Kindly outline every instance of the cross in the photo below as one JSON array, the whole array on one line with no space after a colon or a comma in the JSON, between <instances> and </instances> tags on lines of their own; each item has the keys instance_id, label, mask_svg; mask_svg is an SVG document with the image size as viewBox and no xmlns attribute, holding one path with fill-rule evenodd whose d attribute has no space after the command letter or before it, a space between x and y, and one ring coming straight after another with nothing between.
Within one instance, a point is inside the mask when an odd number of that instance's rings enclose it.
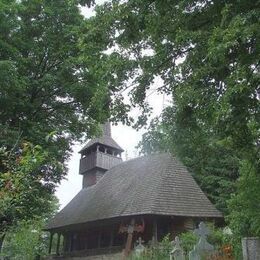
<instances>
[{"instance_id":1,"label":"cross","mask_svg":"<svg viewBox=\"0 0 260 260\"><path fill-rule=\"evenodd\" d=\"M207 236L211 233L204 222L200 222L199 226L200 227L193 232L198 236L199 236L199 241L196 246L196 250L198 250L200 252L205 252L212 251L214 250L214 246L208 243L207 238Z\"/></svg>"},{"instance_id":2,"label":"cross","mask_svg":"<svg viewBox=\"0 0 260 260\"><path fill-rule=\"evenodd\" d=\"M124 255L125 257L129 255L131 250L133 237L133 233L135 232L140 233L144 232L144 220L142 220L142 225L139 225L135 224L135 220L133 217L129 226L120 226L119 233L123 233L127 232L128 233L126 245L124 251Z\"/></svg>"},{"instance_id":3,"label":"cross","mask_svg":"<svg viewBox=\"0 0 260 260\"><path fill-rule=\"evenodd\" d=\"M195 234L200 237L204 239L208 238L207 237L210 233L210 232L205 223L204 222L200 222L199 227L199 228L194 231Z\"/></svg>"},{"instance_id":4,"label":"cross","mask_svg":"<svg viewBox=\"0 0 260 260\"><path fill-rule=\"evenodd\" d=\"M174 241L172 241L172 245L174 246L172 251L170 253L170 259L172 260L174 259L179 260L183 260L185 259L184 256L183 250L180 245L180 240L178 236L176 236Z\"/></svg>"},{"instance_id":5,"label":"cross","mask_svg":"<svg viewBox=\"0 0 260 260\"><path fill-rule=\"evenodd\" d=\"M181 248L180 244L180 240L178 236L176 236L174 241L172 241L172 244L177 248Z\"/></svg>"},{"instance_id":6,"label":"cross","mask_svg":"<svg viewBox=\"0 0 260 260\"><path fill-rule=\"evenodd\" d=\"M145 248L142 244L142 242L144 242L140 236L137 241L138 244L135 248L135 252L137 256L140 256L143 252L145 249Z\"/></svg>"}]
</instances>

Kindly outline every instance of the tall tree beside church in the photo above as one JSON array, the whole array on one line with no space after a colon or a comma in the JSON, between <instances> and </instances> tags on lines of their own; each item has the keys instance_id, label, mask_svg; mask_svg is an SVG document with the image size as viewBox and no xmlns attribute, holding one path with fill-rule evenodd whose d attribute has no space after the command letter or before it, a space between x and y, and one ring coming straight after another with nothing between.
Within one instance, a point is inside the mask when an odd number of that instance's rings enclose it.
<instances>
[{"instance_id":1,"label":"tall tree beside church","mask_svg":"<svg viewBox=\"0 0 260 260\"><path fill-rule=\"evenodd\" d=\"M81 31L81 25L85 21L78 8L78 1L19 1L13 0L9 1L1 0L0 16L1 22L0 32L1 36L0 47L0 76L1 80L0 97L0 111L1 135L0 142L2 146L12 147L18 139L25 139L35 144L40 144L51 152L59 161L64 162L68 155L69 146L75 139L79 139L83 133L91 133L97 121L101 121L108 117L106 110L108 102L108 89L103 89L102 93L98 92L99 104L95 103L98 87L88 72L88 68L78 59L81 52L78 41ZM51 144L46 144L45 139L46 135L55 132L55 141Z\"/></svg>"},{"instance_id":2,"label":"tall tree beside church","mask_svg":"<svg viewBox=\"0 0 260 260\"><path fill-rule=\"evenodd\" d=\"M0 126L0 243L8 227L16 223L20 220L33 218L40 215L47 214L51 209L50 204L55 187L66 174L66 166L65 162L69 155L72 142L86 134L91 135L95 130L97 123L105 120L109 115L107 108L109 104L109 89L98 85L86 66L79 57L81 53L79 40L84 19L79 10L78 4L92 4L91 0L0 0Z\"/></svg>"},{"instance_id":3,"label":"tall tree beside church","mask_svg":"<svg viewBox=\"0 0 260 260\"><path fill-rule=\"evenodd\" d=\"M88 21L86 28L92 27L92 34L86 34L84 39L95 36L103 35L105 47L100 62L106 64L106 72L117 76L117 70L131 78L130 100L133 106L138 106L146 113L148 112L146 101L147 92L151 87L156 76L163 78L164 85L157 88L159 92L172 94L174 105L164 116L173 124L173 133L178 139L163 139L165 143L170 141L176 145L180 157L185 161L185 151L195 151L196 155L191 155L192 160L191 165L196 168L196 161L200 161L198 168L204 171L203 181L209 186L214 187L213 183L220 183L226 178L227 182L220 184L221 188L216 195L212 187L209 192L212 197L217 196L223 191L229 191L229 185L237 176L238 161L246 160L253 164L259 173L259 121L259 36L260 32L259 17L259 1L233 1L175 0L171 1L137 0L122 1L116 0L97 8L97 16ZM114 88L121 89L125 87L124 82L116 81L116 77L113 81L108 81ZM124 60L124 67L114 63L111 57ZM136 124L145 123L146 115L142 114ZM221 178L213 180L210 174L213 170ZM205 159L217 157L216 161L211 163ZM224 161L228 158L233 160L233 166L231 161ZM163 135L158 130L155 135ZM238 206L230 209L237 211ZM108 56L112 60L107 64ZM250 219L248 225L254 221Z\"/></svg>"}]
</instances>

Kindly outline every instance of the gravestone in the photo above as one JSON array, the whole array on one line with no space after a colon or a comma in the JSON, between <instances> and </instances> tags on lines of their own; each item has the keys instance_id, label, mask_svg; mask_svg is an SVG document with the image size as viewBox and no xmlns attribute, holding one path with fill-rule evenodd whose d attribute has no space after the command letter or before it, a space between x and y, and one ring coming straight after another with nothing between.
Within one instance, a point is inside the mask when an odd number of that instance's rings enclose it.
<instances>
[{"instance_id":1,"label":"gravestone","mask_svg":"<svg viewBox=\"0 0 260 260\"><path fill-rule=\"evenodd\" d=\"M184 252L181 246L180 245L180 241L178 236L176 236L175 239L176 240L172 242L174 246L172 251L170 253L170 260L185 260L184 253Z\"/></svg>"},{"instance_id":2,"label":"gravestone","mask_svg":"<svg viewBox=\"0 0 260 260\"><path fill-rule=\"evenodd\" d=\"M242 241L243 259L244 260L259 260L260 258L260 238L256 237L249 237L247 238L243 238Z\"/></svg>"},{"instance_id":3,"label":"gravestone","mask_svg":"<svg viewBox=\"0 0 260 260\"><path fill-rule=\"evenodd\" d=\"M211 255L214 251L214 246L209 243L208 244L207 237L210 233L207 227L204 222L202 222L199 224L199 228L194 231L194 232L199 238L199 239L198 243L194 246L193 250L189 252L189 260L199 260L203 257Z\"/></svg>"},{"instance_id":4,"label":"gravestone","mask_svg":"<svg viewBox=\"0 0 260 260\"><path fill-rule=\"evenodd\" d=\"M135 246L134 251L135 251L135 255L139 257L139 256L143 255L142 254L145 250L145 248L142 244L143 241L142 240L140 236L137 242L138 244L139 245Z\"/></svg>"},{"instance_id":5,"label":"gravestone","mask_svg":"<svg viewBox=\"0 0 260 260\"><path fill-rule=\"evenodd\" d=\"M197 250L195 245L193 249L193 250L189 252L189 260L200 260L201 258L198 251Z\"/></svg>"}]
</instances>

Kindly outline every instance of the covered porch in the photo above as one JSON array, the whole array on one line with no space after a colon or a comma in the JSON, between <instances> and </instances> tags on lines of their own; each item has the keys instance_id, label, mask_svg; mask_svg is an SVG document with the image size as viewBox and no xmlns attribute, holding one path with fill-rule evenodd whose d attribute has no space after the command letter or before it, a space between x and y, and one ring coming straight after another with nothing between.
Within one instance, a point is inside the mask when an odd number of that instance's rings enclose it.
<instances>
[{"instance_id":1,"label":"covered porch","mask_svg":"<svg viewBox=\"0 0 260 260\"><path fill-rule=\"evenodd\" d=\"M58 256L83 256L106 255L123 252L123 250L132 250L138 239L141 238L145 246L160 241L169 233L172 239L178 234L184 231L192 230L198 220L192 218L154 215L142 215L140 216L131 216L111 219L62 228L62 229L51 230L49 251L49 255Z\"/></svg>"}]
</instances>

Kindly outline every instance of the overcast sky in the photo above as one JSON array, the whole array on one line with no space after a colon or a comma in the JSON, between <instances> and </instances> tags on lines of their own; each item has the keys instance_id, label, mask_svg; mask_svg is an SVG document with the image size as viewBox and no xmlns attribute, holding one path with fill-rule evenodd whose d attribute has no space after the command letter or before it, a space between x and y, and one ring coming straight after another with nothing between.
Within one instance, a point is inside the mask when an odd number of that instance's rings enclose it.
<instances>
[{"instance_id":1,"label":"overcast sky","mask_svg":"<svg viewBox=\"0 0 260 260\"><path fill-rule=\"evenodd\" d=\"M79 164L80 156L77 152L85 145L83 144L80 145L75 145L73 148L73 153L68 163L69 173L68 171L67 180L63 180L57 190L56 194L59 200L62 209L79 191L82 187L82 175L79 175ZM112 137L125 151L122 156L123 160L129 159L137 157L139 153L135 148L138 143L141 139L142 135L145 131L144 129L137 131L130 127L120 124L116 126L112 126ZM150 93L152 93L147 100L153 108L153 117L160 114L166 101L163 95L159 95L151 89ZM134 115L138 115L138 111L132 109L131 114Z\"/></svg>"},{"instance_id":2,"label":"overcast sky","mask_svg":"<svg viewBox=\"0 0 260 260\"><path fill-rule=\"evenodd\" d=\"M73 147L73 153L68 163L69 173L68 171L67 180L63 180L58 188L57 187L56 196L58 197L60 204L60 208L62 208L79 192L82 187L82 175L79 175L79 164L80 156L78 152L85 144L78 144ZM135 147L141 139L142 134L145 132L145 129L140 130L138 132L130 127L124 126L120 124L116 126L112 126L112 136L114 139L125 151L123 154L123 160L133 158L138 156L138 152ZM169 99L162 95L160 95L155 91L163 82L158 78L154 81L154 85L149 91L147 100L153 108L153 117L159 115L166 104L166 102L169 102ZM82 13L85 17L89 17L95 15L94 9L85 7L81 9ZM136 117L139 113L138 109L134 109L130 112L132 116ZM101 4L105 1L101 0L96 0L96 4ZM124 97L127 99L127 92Z\"/></svg>"}]
</instances>

